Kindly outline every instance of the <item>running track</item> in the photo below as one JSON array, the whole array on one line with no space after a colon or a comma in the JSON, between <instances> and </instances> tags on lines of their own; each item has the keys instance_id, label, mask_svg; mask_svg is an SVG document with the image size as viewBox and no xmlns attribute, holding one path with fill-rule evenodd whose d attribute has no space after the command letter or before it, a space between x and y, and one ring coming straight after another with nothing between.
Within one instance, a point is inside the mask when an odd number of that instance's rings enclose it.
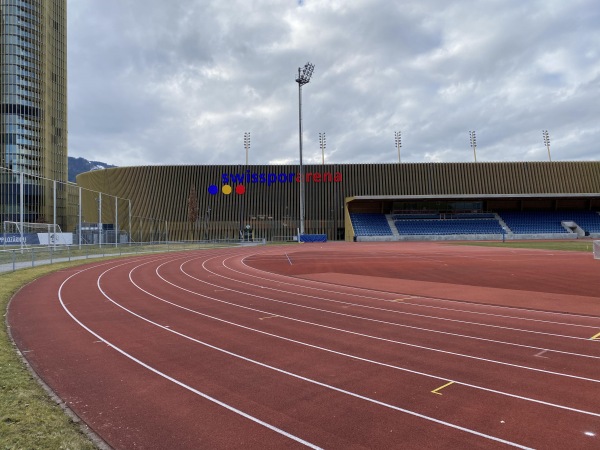
<instances>
[{"instance_id":1,"label":"running track","mask_svg":"<svg viewBox=\"0 0 600 450\"><path fill-rule=\"evenodd\" d=\"M468 247L432 243L362 244L333 243L189 252L118 259L55 272L23 288L10 303L7 320L14 340L33 368L58 396L110 446L117 449L152 448L428 448L600 448L600 263L589 254Z\"/></svg>"}]
</instances>

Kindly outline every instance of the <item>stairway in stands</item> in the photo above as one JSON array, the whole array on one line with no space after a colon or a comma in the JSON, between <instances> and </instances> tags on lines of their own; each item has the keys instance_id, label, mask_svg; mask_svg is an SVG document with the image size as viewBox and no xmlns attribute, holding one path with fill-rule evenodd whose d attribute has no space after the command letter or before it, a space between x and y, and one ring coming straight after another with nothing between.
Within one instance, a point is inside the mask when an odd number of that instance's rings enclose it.
<instances>
[{"instance_id":1,"label":"stairway in stands","mask_svg":"<svg viewBox=\"0 0 600 450\"><path fill-rule=\"evenodd\" d=\"M392 234L395 238L399 240L400 236L400 235L395 224L394 220L392 219L393 215L391 214L386 214L386 218L390 227Z\"/></svg>"}]
</instances>

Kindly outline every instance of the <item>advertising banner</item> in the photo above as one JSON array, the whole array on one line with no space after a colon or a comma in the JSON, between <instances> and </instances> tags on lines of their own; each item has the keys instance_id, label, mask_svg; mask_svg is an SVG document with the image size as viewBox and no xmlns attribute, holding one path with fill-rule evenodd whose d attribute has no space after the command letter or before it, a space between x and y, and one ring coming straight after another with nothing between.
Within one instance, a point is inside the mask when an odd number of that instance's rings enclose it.
<instances>
[{"instance_id":1,"label":"advertising banner","mask_svg":"<svg viewBox=\"0 0 600 450\"><path fill-rule=\"evenodd\" d=\"M18 233L4 233L0 235L0 245L22 245L20 244L29 245L71 245L73 242L73 233L24 233L22 236Z\"/></svg>"}]
</instances>

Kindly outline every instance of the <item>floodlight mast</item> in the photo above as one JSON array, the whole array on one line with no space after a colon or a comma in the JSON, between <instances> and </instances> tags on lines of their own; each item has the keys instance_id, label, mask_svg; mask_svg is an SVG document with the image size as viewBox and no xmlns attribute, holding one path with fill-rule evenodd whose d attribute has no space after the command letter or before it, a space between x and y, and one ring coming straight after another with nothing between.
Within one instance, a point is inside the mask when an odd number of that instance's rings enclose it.
<instances>
[{"instance_id":1,"label":"floodlight mast","mask_svg":"<svg viewBox=\"0 0 600 450\"><path fill-rule=\"evenodd\" d=\"M244 235L243 234L243 223L245 218L246 210L246 200L247 196L240 196L239 200L240 204L240 221L239 225L241 238L243 239ZM248 169L249 159L249 153L251 140L250 139L251 137L250 132L244 132L243 142L245 150L246 161L246 170Z\"/></svg>"},{"instance_id":2,"label":"floodlight mast","mask_svg":"<svg viewBox=\"0 0 600 450\"><path fill-rule=\"evenodd\" d=\"M477 162L476 153L477 142L476 141L476 132L474 131L469 131L470 139L470 143L474 153L474 162Z\"/></svg>"},{"instance_id":3,"label":"floodlight mast","mask_svg":"<svg viewBox=\"0 0 600 450\"><path fill-rule=\"evenodd\" d=\"M401 155L400 150L402 145L401 142L401 131L397 131L396 133L395 131L395 141L397 149L398 155L398 162L401 163Z\"/></svg>"},{"instance_id":4,"label":"floodlight mast","mask_svg":"<svg viewBox=\"0 0 600 450\"><path fill-rule=\"evenodd\" d=\"M299 157L300 179L300 235L303 235L305 230L304 224L305 200L304 178L303 157L302 153L303 147L303 142L302 137L303 133L302 114L302 86L309 83L311 77L315 66L309 62L305 64L304 68L298 68L298 77L295 81L298 83L299 89Z\"/></svg>"},{"instance_id":5,"label":"floodlight mast","mask_svg":"<svg viewBox=\"0 0 600 450\"><path fill-rule=\"evenodd\" d=\"M548 153L549 161L551 162L550 143L549 133L548 130L542 130L543 139L544 141L544 145L546 146Z\"/></svg>"},{"instance_id":6,"label":"floodlight mast","mask_svg":"<svg viewBox=\"0 0 600 450\"><path fill-rule=\"evenodd\" d=\"M245 132L244 135L244 144L246 155L246 166L248 166L249 158L248 159L249 154L250 144L250 132Z\"/></svg>"}]
</instances>

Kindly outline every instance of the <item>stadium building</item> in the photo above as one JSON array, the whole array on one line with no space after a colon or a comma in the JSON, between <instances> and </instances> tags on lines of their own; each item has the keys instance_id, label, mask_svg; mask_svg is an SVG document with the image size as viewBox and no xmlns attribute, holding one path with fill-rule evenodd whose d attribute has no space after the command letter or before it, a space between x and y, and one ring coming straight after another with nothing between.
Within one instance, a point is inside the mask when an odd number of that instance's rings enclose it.
<instances>
[{"instance_id":1,"label":"stadium building","mask_svg":"<svg viewBox=\"0 0 600 450\"><path fill-rule=\"evenodd\" d=\"M501 239L546 238L574 239L587 236L600 236L600 162L480 162L472 163L334 164L304 166L305 206L305 234L326 235L328 240L479 239ZM132 239L147 233L149 225L158 239L176 240L197 239L239 239L247 228L254 239L291 240L298 236L300 179L298 166L251 165L148 166L116 168L85 173L78 176L77 183L84 188L109 194L120 198L99 211L97 199L88 196L83 199L83 214L89 222L116 223L115 217L121 217L121 230L128 221Z\"/></svg>"},{"instance_id":2,"label":"stadium building","mask_svg":"<svg viewBox=\"0 0 600 450\"><path fill-rule=\"evenodd\" d=\"M42 222L56 220L59 225L66 229L67 197L65 185L68 175L67 148L67 37L66 0L0 0L1 21L0 26L0 95L1 99L0 142L0 218L4 221ZM24 204L23 218L20 210L21 196Z\"/></svg>"}]
</instances>

